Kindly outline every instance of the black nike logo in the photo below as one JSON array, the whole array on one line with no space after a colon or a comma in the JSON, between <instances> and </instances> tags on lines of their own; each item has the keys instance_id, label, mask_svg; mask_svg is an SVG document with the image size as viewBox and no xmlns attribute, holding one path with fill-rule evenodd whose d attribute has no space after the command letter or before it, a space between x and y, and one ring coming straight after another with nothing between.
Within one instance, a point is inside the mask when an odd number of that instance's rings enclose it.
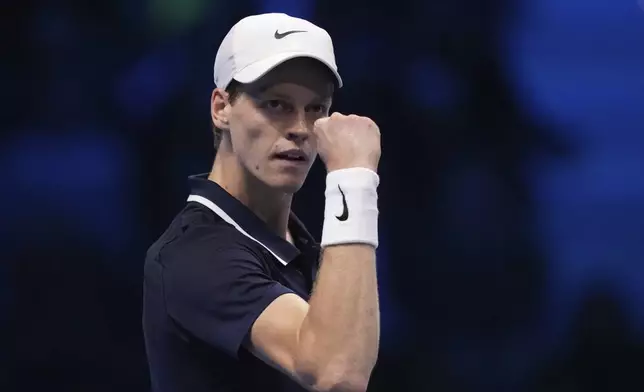
<instances>
[{"instance_id":1,"label":"black nike logo","mask_svg":"<svg viewBox=\"0 0 644 392\"><path fill-rule=\"evenodd\" d=\"M338 187L339 190L342 195L343 211L341 215L335 217L340 221L345 221L347 220L349 216L349 212L348 207L345 196L342 190L338 184Z\"/></svg>"},{"instance_id":2,"label":"black nike logo","mask_svg":"<svg viewBox=\"0 0 644 392\"><path fill-rule=\"evenodd\" d=\"M288 31L281 33L280 34L278 30L276 30L274 36L277 39L281 39L291 34L298 33L302 33L307 31L295 30Z\"/></svg>"}]
</instances>

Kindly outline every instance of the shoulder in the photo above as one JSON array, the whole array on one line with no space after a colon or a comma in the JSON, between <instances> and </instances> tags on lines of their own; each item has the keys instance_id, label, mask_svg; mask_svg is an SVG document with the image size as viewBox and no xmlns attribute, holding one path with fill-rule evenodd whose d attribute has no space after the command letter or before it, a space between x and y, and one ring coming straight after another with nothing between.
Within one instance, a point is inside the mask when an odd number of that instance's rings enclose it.
<instances>
[{"instance_id":1,"label":"shoulder","mask_svg":"<svg viewBox=\"0 0 644 392\"><path fill-rule=\"evenodd\" d=\"M265 255L252 241L211 211L198 203L188 203L184 209L177 215L166 231L150 249L148 259L154 257L158 262L167 267L177 263L182 265L195 264L206 261L210 264L230 260L264 261Z\"/></svg>"}]
</instances>

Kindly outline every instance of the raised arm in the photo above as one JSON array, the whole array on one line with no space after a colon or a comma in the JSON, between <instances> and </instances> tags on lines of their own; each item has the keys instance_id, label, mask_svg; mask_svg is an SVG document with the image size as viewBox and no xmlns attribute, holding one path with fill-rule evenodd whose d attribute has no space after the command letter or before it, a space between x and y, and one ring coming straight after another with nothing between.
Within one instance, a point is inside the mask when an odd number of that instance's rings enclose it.
<instances>
[{"instance_id":1,"label":"raised arm","mask_svg":"<svg viewBox=\"0 0 644 392\"><path fill-rule=\"evenodd\" d=\"M378 354L380 326L375 251L378 244L377 222L378 212L376 191L379 180L376 170L380 156L380 134L377 126L368 118L336 114L317 122L315 132L318 139L318 150L328 169L325 214L322 242L323 251L320 269L309 304L294 294L283 295L271 303L254 323L251 332L251 351L268 363L288 374L308 389L318 391L365 391Z\"/></svg>"}]
</instances>

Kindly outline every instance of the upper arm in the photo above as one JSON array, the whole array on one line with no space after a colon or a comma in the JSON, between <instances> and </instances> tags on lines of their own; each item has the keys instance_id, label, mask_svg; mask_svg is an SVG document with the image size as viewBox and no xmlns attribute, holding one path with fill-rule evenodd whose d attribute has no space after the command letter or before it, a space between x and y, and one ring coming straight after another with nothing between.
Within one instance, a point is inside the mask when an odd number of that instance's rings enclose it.
<instances>
[{"instance_id":1,"label":"upper arm","mask_svg":"<svg viewBox=\"0 0 644 392\"><path fill-rule=\"evenodd\" d=\"M167 313L175 322L199 339L233 357L237 357L242 346L255 356L306 387L296 371L297 352L300 328L308 311L308 303L288 288L273 279L262 262L261 257L241 244L226 242L224 248L205 242L198 242L171 257L172 261L164 268L163 279Z\"/></svg>"},{"instance_id":2,"label":"upper arm","mask_svg":"<svg viewBox=\"0 0 644 392\"><path fill-rule=\"evenodd\" d=\"M297 372L296 364L299 342L299 332L308 311L309 304L300 297L294 294L285 294L275 299L261 314L253 324L247 349L263 361L276 368L302 384L306 383Z\"/></svg>"},{"instance_id":3,"label":"upper arm","mask_svg":"<svg viewBox=\"0 0 644 392\"><path fill-rule=\"evenodd\" d=\"M167 314L184 329L197 338L233 357L237 357L239 349L249 333L254 322L265 309L277 298L292 291L274 280L259 256L242 244L219 239L217 242L204 240L190 242L190 247L174 250L167 250L171 254L166 253L162 279Z\"/></svg>"}]
</instances>

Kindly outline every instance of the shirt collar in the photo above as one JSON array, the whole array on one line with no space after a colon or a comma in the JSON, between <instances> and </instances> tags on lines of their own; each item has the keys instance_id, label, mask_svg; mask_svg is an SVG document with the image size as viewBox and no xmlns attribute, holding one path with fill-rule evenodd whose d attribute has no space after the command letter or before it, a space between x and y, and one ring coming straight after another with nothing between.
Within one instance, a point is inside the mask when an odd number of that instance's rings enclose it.
<instances>
[{"instance_id":1,"label":"shirt collar","mask_svg":"<svg viewBox=\"0 0 644 392\"><path fill-rule=\"evenodd\" d=\"M284 265L286 265L300 255L300 250L289 242L269 230L263 221L242 203L213 181L207 179L208 174L200 174L189 177L191 193L187 201L200 203L211 210L225 221L234 227L241 233L262 246ZM312 248L317 248L317 243L298 218L291 212L289 220L289 229L297 241Z\"/></svg>"}]
</instances>

